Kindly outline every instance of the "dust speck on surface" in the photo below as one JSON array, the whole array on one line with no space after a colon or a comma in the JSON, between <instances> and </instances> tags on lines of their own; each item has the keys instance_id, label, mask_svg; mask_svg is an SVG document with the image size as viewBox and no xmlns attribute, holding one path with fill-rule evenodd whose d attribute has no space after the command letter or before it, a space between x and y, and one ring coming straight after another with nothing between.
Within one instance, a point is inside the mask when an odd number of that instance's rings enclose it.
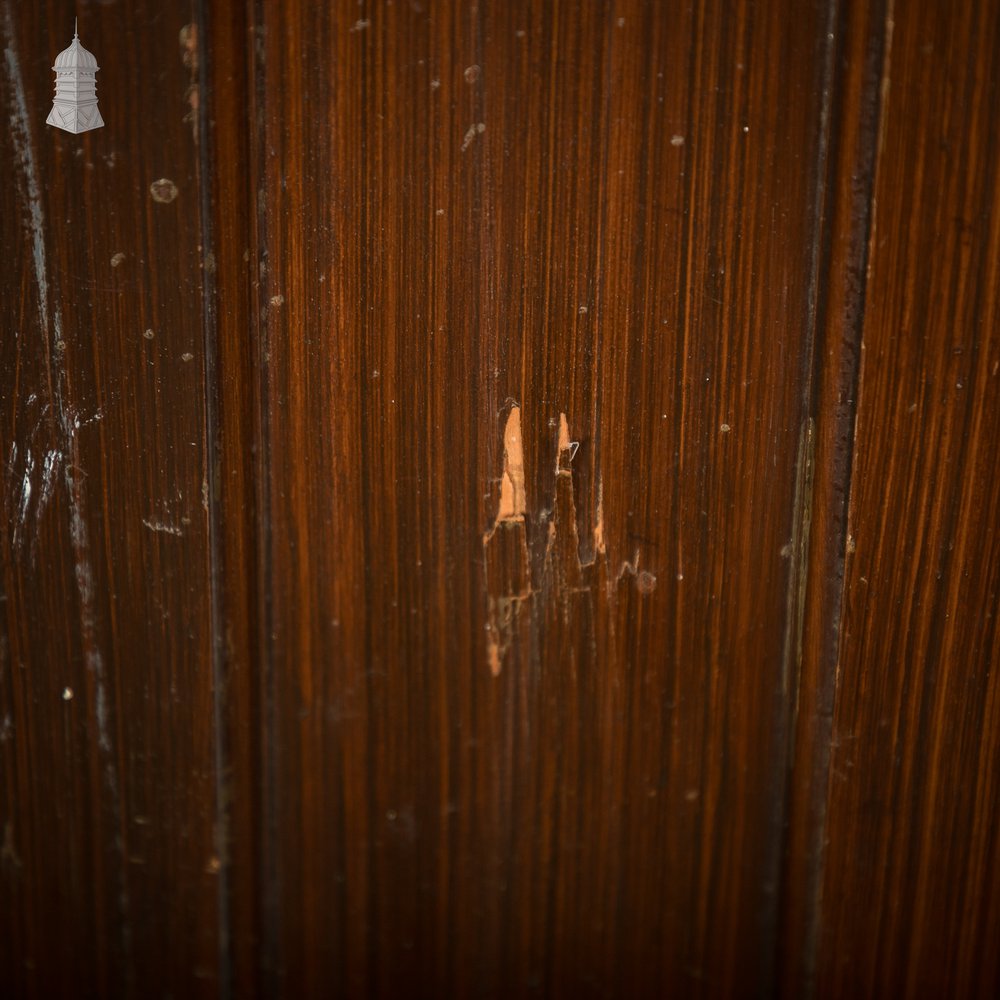
<instances>
[{"instance_id":1,"label":"dust speck on surface","mask_svg":"<svg viewBox=\"0 0 1000 1000\"><path fill-rule=\"evenodd\" d=\"M151 329L146 329L143 334L143 337L148 340L152 340L154 337L154 331Z\"/></svg>"},{"instance_id":2,"label":"dust speck on surface","mask_svg":"<svg viewBox=\"0 0 1000 1000\"><path fill-rule=\"evenodd\" d=\"M655 575L648 571L641 571L636 578L637 587L640 593L645 594L650 594L655 590L657 583L657 579Z\"/></svg>"},{"instance_id":3,"label":"dust speck on surface","mask_svg":"<svg viewBox=\"0 0 1000 1000\"><path fill-rule=\"evenodd\" d=\"M210 274L215 273L217 267L215 255L210 251L205 255L203 263L204 270Z\"/></svg>"},{"instance_id":4,"label":"dust speck on surface","mask_svg":"<svg viewBox=\"0 0 1000 1000\"><path fill-rule=\"evenodd\" d=\"M270 302L271 306L275 307L279 307L283 305L285 301L284 295L278 294L271 297Z\"/></svg>"},{"instance_id":5,"label":"dust speck on surface","mask_svg":"<svg viewBox=\"0 0 1000 1000\"><path fill-rule=\"evenodd\" d=\"M464 78L467 83L472 84L478 81L481 76L481 69L478 65L474 64L467 67L464 71Z\"/></svg>"},{"instance_id":6,"label":"dust speck on surface","mask_svg":"<svg viewBox=\"0 0 1000 1000\"><path fill-rule=\"evenodd\" d=\"M172 180L166 178L162 178L153 182L150 186L150 192L154 201L165 204L174 201L178 194L178 189Z\"/></svg>"},{"instance_id":7,"label":"dust speck on surface","mask_svg":"<svg viewBox=\"0 0 1000 1000\"><path fill-rule=\"evenodd\" d=\"M118 252L113 255L111 259L111 267L116 268L125 261L126 257L124 253Z\"/></svg>"},{"instance_id":8,"label":"dust speck on surface","mask_svg":"<svg viewBox=\"0 0 1000 1000\"><path fill-rule=\"evenodd\" d=\"M440 88L440 80L436 78L431 80L430 86L432 90L436 90Z\"/></svg>"},{"instance_id":9,"label":"dust speck on surface","mask_svg":"<svg viewBox=\"0 0 1000 1000\"><path fill-rule=\"evenodd\" d=\"M671 136L670 142L672 146L677 147L683 146L685 142L685 137L679 134L675 134Z\"/></svg>"},{"instance_id":10,"label":"dust speck on surface","mask_svg":"<svg viewBox=\"0 0 1000 1000\"><path fill-rule=\"evenodd\" d=\"M358 32L366 30L370 26L371 22L369 19L358 19L349 30L350 33Z\"/></svg>"},{"instance_id":11,"label":"dust speck on surface","mask_svg":"<svg viewBox=\"0 0 1000 1000\"><path fill-rule=\"evenodd\" d=\"M727 423L722 423L720 426L720 432L724 434L731 432L731 426Z\"/></svg>"},{"instance_id":12,"label":"dust speck on surface","mask_svg":"<svg viewBox=\"0 0 1000 1000\"><path fill-rule=\"evenodd\" d=\"M193 360L194 355L190 352L186 352L181 355L181 360L185 362L189 362L189 361Z\"/></svg>"},{"instance_id":13,"label":"dust speck on surface","mask_svg":"<svg viewBox=\"0 0 1000 1000\"><path fill-rule=\"evenodd\" d=\"M69 701L73 699L74 693L71 687L67 686L63 688L62 696L63 701Z\"/></svg>"}]
</instances>

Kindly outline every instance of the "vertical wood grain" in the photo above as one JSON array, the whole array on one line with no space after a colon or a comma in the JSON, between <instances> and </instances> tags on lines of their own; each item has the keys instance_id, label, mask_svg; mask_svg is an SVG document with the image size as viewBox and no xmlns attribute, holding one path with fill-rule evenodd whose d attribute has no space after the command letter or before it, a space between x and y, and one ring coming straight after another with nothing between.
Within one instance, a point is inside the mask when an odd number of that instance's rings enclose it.
<instances>
[{"instance_id":1,"label":"vertical wood grain","mask_svg":"<svg viewBox=\"0 0 1000 1000\"><path fill-rule=\"evenodd\" d=\"M817 979L819 995L994 996L1000 981L1000 782L1000 734L997 613L1000 505L997 289L1000 285L1000 177L996 117L1000 13L993 3L896 5L890 16L891 49L884 84L848 536L845 594L833 724Z\"/></svg>"},{"instance_id":2,"label":"vertical wood grain","mask_svg":"<svg viewBox=\"0 0 1000 1000\"><path fill-rule=\"evenodd\" d=\"M638 2L593 3L260 5L263 176L257 193L265 408L263 415L267 703L265 811L274 821L273 957L284 989L396 996L401 988L500 995L638 989L722 993L771 985L788 735L787 599L809 351L827 9L823 6L678 6ZM516 406L524 506L495 527L512 446L504 434Z\"/></svg>"},{"instance_id":3,"label":"vertical wood grain","mask_svg":"<svg viewBox=\"0 0 1000 1000\"><path fill-rule=\"evenodd\" d=\"M0 281L0 444L2 448L0 670L2 904L4 990L19 996L90 995L146 996L152 990L214 996L219 961L214 749L202 302L203 249L200 232L197 137L192 123L192 45L190 9L183 3L83 7L79 34L101 64L97 87L106 128L77 137L44 125L52 97L54 56L72 40L72 18L64 4L0 4L2 133L0 238L5 259ZM154 201L150 185L164 178L177 188L173 201Z\"/></svg>"},{"instance_id":4,"label":"vertical wood grain","mask_svg":"<svg viewBox=\"0 0 1000 1000\"><path fill-rule=\"evenodd\" d=\"M820 895L833 705L840 637L847 541L847 526L863 324L865 319L867 263L882 90L886 61L886 4L832 3L829 26L830 39L829 94L826 116L826 182L819 191L822 223L816 258L815 336L812 347L812 376L807 386L810 429L806 448L801 456L795 579L789 593L791 619L789 656L795 665L789 706L794 722L782 860L782 894L779 939L782 992L789 996L811 995L815 988L815 958L821 916Z\"/></svg>"}]
</instances>

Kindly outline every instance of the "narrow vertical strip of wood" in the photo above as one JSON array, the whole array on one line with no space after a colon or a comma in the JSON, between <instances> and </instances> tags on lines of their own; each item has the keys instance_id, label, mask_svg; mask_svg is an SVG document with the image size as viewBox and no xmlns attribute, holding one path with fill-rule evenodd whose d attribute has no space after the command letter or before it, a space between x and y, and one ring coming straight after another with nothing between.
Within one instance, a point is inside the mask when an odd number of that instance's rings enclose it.
<instances>
[{"instance_id":1,"label":"narrow vertical strip of wood","mask_svg":"<svg viewBox=\"0 0 1000 1000\"><path fill-rule=\"evenodd\" d=\"M201 213L205 254L204 329L206 362L207 490L211 543L214 708L216 727L216 814L220 884L220 991L223 996L255 997L261 988L262 907L266 892L263 864L264 811L262 787L267 739L263 727L261 679L267 647L260 634L263 587L259 561L264 552L259 491L266 479L258 474L263 385L257 300L258 234L256 223L255 165L258 148L254 97L257 80L253 6L244 0L197 1L199 116L199 163L202 181Z\"/></svg>"},{"instance_id":2,"label":"narrow vertical strip of wood","mask_svg":"<svg viewBox=\"0 0 1000 1000\"><path fill-rule=\"evenodd\" d=\"M838 659L854 429L883 68L886 56L886 0L873 4L832 0L828 38L831 67L828 140L815 269L814 337L807 403L809 486L803 493L799 516L803 541L793 602L797 633L785 653L791 668L791 754L780 907L779 946L779 988L785 996L812 996L817 933L820 916L819 881L822 861L833 694Z\"/></svg>"},{"instance_id":3,"label":"narrow vertical strip of wood","mask_svg":"<svg viewBox=\"0 0 1000 1000\"><path fill-rule=\"evenodd\" d=\"M996 112L1000 81L1000 9L988 0L956 4L915 0L887 13L891 34L891 74L885 72L865 306L862 364L855 432L839 662L833 710L816 983L819 995L996 996L1000 987L1000 771L1000 632L1000 438L1000 133Z\"/></svg>"}]
</instances>

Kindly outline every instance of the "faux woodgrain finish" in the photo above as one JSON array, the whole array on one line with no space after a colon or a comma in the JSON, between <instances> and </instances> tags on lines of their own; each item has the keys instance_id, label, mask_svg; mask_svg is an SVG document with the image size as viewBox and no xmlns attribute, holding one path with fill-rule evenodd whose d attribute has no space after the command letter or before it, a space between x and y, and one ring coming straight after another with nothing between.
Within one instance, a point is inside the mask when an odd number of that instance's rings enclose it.
<instances>
[{"instance_id":1,"label":"faux woodgrain finish","mask_svg":"<svg viewBox=\"0 0 1000 1000\"><path fill-rule=\"evenodd\" d=\"M996 109L999 92L1000 11L989 1L959 5L928 2L896 6L882 112L849 528L845 601L833 733L817 985L819 995L994 996L1000 979L1000 686L997 605L1000 588L1000 446L1000 314L1000 166Z\"/></svg>"},{"instance_id":2,"label":"faux woodgrain finish","mask_svg":"<svg viewBox=\"0 0 1000 1000\"><path fill-rule=\"evenodd\" d=\"M998 10L990 0L699 2L648 0L173 0L79 5L81 40L97 54L104 129L77 137L46 127L54 55L70 41L70 17L60 4L0 2L0 920L0 993L21 996L991 996L1000 990L1000 700L996 619L1000 568Z\"/></svg>"},{"instance_id":3,"label":"faux woodgrain finish","mask_svg":"<svg viewBox=\"0 0 1000 1000\"><path fill-rule=\"evenodd\" d=\"M0 596L0 830L3 834L0 948L4 994L13 996L215 994L218 930L214 744L206 496L201 243L196 139L186 116L191 73L178 37L192 17L184 3L135 3L82 9L80 37L99 57L98 94L106 128L76 137L43 124L52 95L52 59L72 38L72 16L66 6L7 3L0 4L0 106L3 116L0 162L0 243L4 255L0 309L0 435L3 469ZM170 204L154 201L149 185L166 177L179 191Z\"/></svg>"},{"instance_id":4,"label":"faux woodgrain finish","mask_svg":"<svg viewBox=\"0 0 1000 1000\"><path fill-rule=\"evenodd\" d=\"M827 15L824 7L552 3L263 6L260 26L263 109L260 271L264 341L266 524L271 774L266 809L278 824L264 850L280 892L265 950L286 992L515 994L682 990L718 994L770 984L786 748L786 612L797 454L803 423L815 199ZM526 510L482 545L499 508L505 424L519 405ZM490 670L498 628L509 633L497 676ZM559 448L560 413L577 448Z\"/></svg>"}]
</instances>

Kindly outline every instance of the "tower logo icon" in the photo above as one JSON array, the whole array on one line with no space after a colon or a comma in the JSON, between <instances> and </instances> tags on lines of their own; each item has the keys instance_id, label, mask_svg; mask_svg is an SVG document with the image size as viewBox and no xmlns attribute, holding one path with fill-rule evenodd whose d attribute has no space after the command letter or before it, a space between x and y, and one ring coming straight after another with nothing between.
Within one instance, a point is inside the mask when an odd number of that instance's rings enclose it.
<instances>
[{"instance_id":1,"label":"tower logo icon","mask_svg":"<svg viewBox=\"0 0 1000 1000\"><path fill-rule=\"evenodd\" d=\"M96 93L96 74L99 68L95 56L81 45L75 23L73 40L69 47L59 53L52 68L56 75L54 102L46 123L73 133L80 133L102 127L104 123L99 110Z\"/></svg>"}]
</instances>

